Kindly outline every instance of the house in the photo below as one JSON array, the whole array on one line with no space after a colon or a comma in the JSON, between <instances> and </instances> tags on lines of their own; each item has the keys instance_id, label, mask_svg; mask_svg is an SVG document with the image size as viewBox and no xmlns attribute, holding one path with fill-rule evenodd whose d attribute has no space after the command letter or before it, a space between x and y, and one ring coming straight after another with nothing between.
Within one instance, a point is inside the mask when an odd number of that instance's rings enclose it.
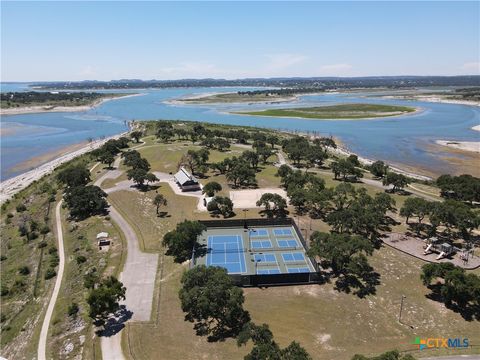
<instances>
[{"instance_id":1,"label":"house","mask_svg":"<svg viewBox=\"0 0 480 360\"><path fill-rule=\"evenodd\" d=\"M179 171L174 175L175 182L176 182L182 191L196 191L201 189L200 185L197 179L186 170L185 168L181 167Z\"/></svg>"}]
</instances>

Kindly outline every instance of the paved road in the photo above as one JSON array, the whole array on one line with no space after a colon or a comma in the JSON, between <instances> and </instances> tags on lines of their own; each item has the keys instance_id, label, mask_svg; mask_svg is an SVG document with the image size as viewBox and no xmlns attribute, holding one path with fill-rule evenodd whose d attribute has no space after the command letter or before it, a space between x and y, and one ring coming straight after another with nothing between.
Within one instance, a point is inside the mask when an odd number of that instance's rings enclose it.
<instances>
[{"instance_id":1,"label":"paved road","mask_svg":"<svg viewBox=\"0 0 480 360\"><path fill-rule=\"evenodd\" d=\"M110 216L113 221L118 224L125 236L127 244L127 255L123 270L119 278L126 288L126 299L122 303L131 314L129 321L149 321L151 313L156 273L158 262L158 254L153 254L145 253L140 250L138 239L134 231L128 223L113 206L110 206ZM124 358L121 346L121 330L110 336L101 336L101 342L102 354L104 360L122 360Z\"/></svg>"},{"instance_id":2,"label":"paved road","mask_svg":"<svg viewBox=\"0 0 480 360\"><path fill-rule=\"evenodd\" d=\"M158 262L158 254L145 253L140 250L139 241L135 232L130 225L113 206L110 206L110 216L113 221L118 224L125 236L127 243L127 255L124 267L122 272L120 278L126 288L126 299L124 303L129 311L133 312L131 321L149 321L152 307L155 279Z\"/></svg>"},{"instance_id":3,"label":"paved road","mask_svg":"<svg viewBox=\"0 0 480 360\"><path fill-rule=\"evenodd\" d=\"M104 180L109 179L114 179L119 177L122 173L122 171L118 170L119 164L120 166L121 157L119 156L114 162L112 166L116 170L110 170L96 180L94 183L95 186L100 186ZM92 167L91 171L94 169Z\"/></svg>"},{"instance_id":4,"label":"paved road","mask_svg":"<svg viewBox=\"0 0 480 360\"><path fill-rule=\"evenodd\" d=\"M441 201L439 198L426 194L415 189L409 186L407 186L406 190L411 193L418 197L424 198L425 200L438 202L436 201ZM360 181L366 184L368 184L377 188L387 190L392 188L392 186L384 186L381 181L370 179L364 178L360 180Z\"/></svg>"},{"instance_id":5,"label":"paved road","mask_svg":"<svg viewBox=\"0 0 480 360\"><path fill-rule=\"evenodd\" d=\"M50 323L53 312L59 293L64 272L65 260L63 234L61 216L61 206L64 200L60 200L57 205L55 211L56 225L58 244L59 266L56 280L54 288L43 322L40 335L37 351L37 356L38 360L46 360L46 349L47 337Z\"/></svg>"},{"instance_id":6,"label":"paved road","mask_svg":"<svg viewBox=\"0 0 480 360\"><path fill-rule=\"evenodd\" d=\"M110 206L109 210L111 219L119 226L125 237L127 244L127 255L124 266L119 278L126 288L126 299L122 303L131 314L128 321L149 321L151 316L154 289L158 260L158 254L153 254L145 253L140 250L139 241L135 232L130 225L114 207ZM122 327L121 330L110 336L102 336L101 341L102 355L104 360L121 360L125 359L122 351L121 342ZM121 190L130 190L135 191L136 189L132 188L133 182L127 180L120 182L114 187L104 190L108 193ZM98 186L107 178L113 179L118 177L122 172L117 170L113 170L108 172L94 183ZM113 163L117 169L120 162L120 157Z\"/></svg>"}]
</instances>

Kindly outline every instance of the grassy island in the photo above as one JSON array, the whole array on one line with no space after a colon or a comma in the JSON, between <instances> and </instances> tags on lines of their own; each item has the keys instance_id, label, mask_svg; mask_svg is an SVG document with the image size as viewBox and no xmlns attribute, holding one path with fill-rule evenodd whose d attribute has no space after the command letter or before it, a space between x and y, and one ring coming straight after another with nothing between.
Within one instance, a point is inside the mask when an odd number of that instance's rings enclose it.
<instances>
[{"instance_id":1,"label":"grassy island","mask_svg":"<svg viewBox=\"0 0 480 360\"><path fill-rule=\"evenodd\" d=\"M270 109L257 111L239 112L233 112L236 114L261 116L284 117L291 117L311 119L330 119L347 120L385 117L402 115L416 111L416 108L390 105L370 104L339 104L341 105L323 106L297 108L275 109Z\"/></svg>"},{"instance_id":2,"label":"grassy island","mask_svg":"<svg viewBox=\"0 0 480 360\"><path fill-rule=\"evenodd\" d=\"M246 103L269 102L283 102L295 100L295 95L291 94L282 94L261 92L252 94L246 93L227 93L206 95L204 96L179 99L179 101L184 103L191 104L203 104L226 103Z\"/></svg>"},{"instance_id":3,"label":"grassy island","mask_svg":"<svg viewBox=\"0 0 480 360\"><path fill-rule=\"evenodd\" d=\"M76 92L72 93L66 92L42 92L30 91L28 92L7 92L0 95L1 108L4 109L20 108L33 106L52 107L63 107L86 106L93 105L99 101L112 98L125 96L125 94L102 93L88 92Z\"/></svg>"}]
</instances>

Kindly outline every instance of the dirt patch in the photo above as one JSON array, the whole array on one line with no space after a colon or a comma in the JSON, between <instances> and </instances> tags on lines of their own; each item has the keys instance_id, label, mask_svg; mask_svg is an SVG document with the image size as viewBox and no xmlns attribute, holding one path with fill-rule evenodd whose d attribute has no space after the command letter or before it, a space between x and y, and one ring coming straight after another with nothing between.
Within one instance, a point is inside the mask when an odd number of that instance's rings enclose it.
<instances>
[{"instance_id":1,"label":"dirt patch","mask_svg":"<svg viewBox=\"0 0 480 360\"><path fill-rule=\"evenodd\" d=\"M243 190L238 190L230 191L230 198L234 204L234 208L257 208L256 203L261 197L264 193L272 193L277 194L288 200L285 190L278 188L263 188L259 189Z\"/></svg>"}]
</instances>

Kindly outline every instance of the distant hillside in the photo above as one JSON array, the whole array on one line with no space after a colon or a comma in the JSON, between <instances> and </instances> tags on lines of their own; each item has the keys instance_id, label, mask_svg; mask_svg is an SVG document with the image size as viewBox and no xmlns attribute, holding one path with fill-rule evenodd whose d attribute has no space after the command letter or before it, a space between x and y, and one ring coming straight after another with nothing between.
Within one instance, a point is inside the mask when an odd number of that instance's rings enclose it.
<instances>
[{"instance_id":1,"label":"distant hillside","mask_svg":"<svg viewBox=\"0 0 480 360\"><path fill-rule=\"evenodd\" d=\"M387 87L388 88L405 88L435 86L478 86L480 83L480 76L472 75L464 76L387 76L343 78L337 77L281 78L258 78L227 80L225 79L192 79L170 80L149 80L127 79L107 81L100 81L90 80L78 82L40 82L32 85L44 89L127 89L150 88L207 87L232 86L238 87L240 86L261 87L289 87L314 88L326 90L331 89Z\"/></svg>"}]
</instances>

